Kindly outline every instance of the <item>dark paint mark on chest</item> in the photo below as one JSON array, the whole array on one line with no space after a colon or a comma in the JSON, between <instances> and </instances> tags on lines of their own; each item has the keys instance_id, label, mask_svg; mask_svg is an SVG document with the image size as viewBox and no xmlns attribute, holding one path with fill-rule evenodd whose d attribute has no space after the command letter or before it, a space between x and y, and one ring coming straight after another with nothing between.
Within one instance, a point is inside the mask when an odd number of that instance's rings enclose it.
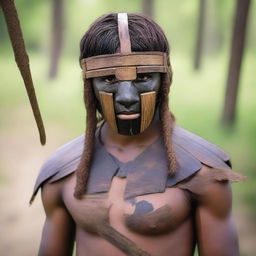
<instances>
[{"instance_id":1,"label":"dark paint mark on chest","mask_svg":"<svg viewBox=\"0 0 256 256\"><path fill-rule=\"evenodd\" d=\"M176 227L175 220L174 216L173 215L171 207L169 205L165 205L159 208L154 211L147 212L152 209L148 206L152 204L149 204L143 203L143 207L138 205L138 209L136 213L136 209L132 215L125 214L125 221L128 228L137 233L143 234L146 235L159 235L168 232ZM143 211L144 211L148 213L142 214ZM138 211L142 211L139 214Z\"/></svg>"},{"instance_id":2,"label":"dark paint mark on chest","mask_svg":"<svg viewBox=\"0 0 256 256\"><path fill-rule=\"evenodd\" d=\"M135 211L133 215L146 214L153 211L154 209L152 204L145 200L141 200L143 201L138 201L140 202L136 203L136 206Z\"/></svg>"}]
</instances>

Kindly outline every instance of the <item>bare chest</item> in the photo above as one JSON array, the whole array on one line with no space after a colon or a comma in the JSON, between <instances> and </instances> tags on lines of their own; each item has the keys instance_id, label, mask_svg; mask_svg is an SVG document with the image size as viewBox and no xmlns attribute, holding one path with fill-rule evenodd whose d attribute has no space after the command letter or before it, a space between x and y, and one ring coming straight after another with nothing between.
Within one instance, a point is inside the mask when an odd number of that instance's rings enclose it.
<instances>
[{"instance_id":1,"label":"bare chest","mask_svg":"<svg viewBox=\"0 0 256 256\"><path fill-rule=\"evenodd\" d=\"M63 196L66 207L79 227L88 232L97 233L103 223L108 223L117 230L127 233L131 232L146 235L158 235L174 231L177 229L189 218L191 210L190 204L185 192L177 188L168 188L162 193L150 194L124 200L124 192L126 184L126 179L122 178L114 177L112 181L110 189L108 193L98 193L84 196L83 200L78 200L73 197L73 191L75 183L75 178L73 175L68 181L63 190Z\"/></svg>"}]
</instances>

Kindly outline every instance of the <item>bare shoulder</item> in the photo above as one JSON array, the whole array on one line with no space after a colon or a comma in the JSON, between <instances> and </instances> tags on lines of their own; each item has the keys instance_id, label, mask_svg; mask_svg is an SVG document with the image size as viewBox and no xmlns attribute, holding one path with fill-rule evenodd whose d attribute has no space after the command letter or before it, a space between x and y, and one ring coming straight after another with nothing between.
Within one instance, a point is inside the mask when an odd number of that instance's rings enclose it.
<instances>
[{"instance_id":1,"label":"bare shoulder","mask_svg":"<svg viewBox=\"0 0 256 256\"><path fill-rule=\"evenodd\" d=\"M236 174L230 170L224 170L211 167L204 165L203 164L201 170L191 179L198 183L198 191L200 196L211 196L212 193L223 193L224 191L225 190L230 189L230 182L232 182L235 177Z\"/></svg>"},{"instance_id":2,"label":"bare shoulder","mask_svg":"<svg viewBox=\"0 0 256 256\"><path fill-rule=\"evenodd\" d=\"M63 202L62 193L65 182L64 180L59 180L61 181L53 182L55 183L46 182L42 185L41 192L42 201L45 211L47 215L52 213L56 208L62 208L63 206Z\"/></svg>"},{"instance_id":3,"label":"bare shoulder","mask_svg":"<svg viewBox=\"0 0 256 256\"><path fill-rule=\"evenodd\" d=\"M220 209L223 207L219 207L222 205L228 209L231 207L232 196L230 182L236 181L242 179L238 174L227 169L219 169L210 167L206 165L202 165L202 169L195 174L195 175L184 181L178 184L177 187L189 191L192 195L193 198L198 204L211 207L215 207Z\"/></svg>"},{"instance_id":4,"label":"bare shoulder","mask_svg":"<svg viewBox=\"0 0 256 256\"><path fill-rule=\"evenodd\" d=\"M227 218L231 214L232 204L232 195L231 186L230 182L235 179L236 173L234 173L230 170L223 170L210 167L203 165L200 171L199 171L193 176L179 184L178 183L178 187L189 192L192 201L194 201L197 208L203 210L209 214L220 220Z\"/></svg>"},{"instance_id":5,"label":"bare shoulder","mask_svg":"<svg viewBox=\"0 0 256 256\"><path fill-rule=\"evenodd\" d=\"M198 204L199 205L207 208L210 212L214 212L218 217L226 217L226 215L230 213L232 202L232 194L230 182L228 179L222 180L215 179L213 178L209 178L207 185L203 185L199 191L199 193L195 198ZM206 167L208 166L203 166L201 173L198 174L204 176L212 177L212 172L215 172L214 168Z\"/></svg>"}]
</instances>

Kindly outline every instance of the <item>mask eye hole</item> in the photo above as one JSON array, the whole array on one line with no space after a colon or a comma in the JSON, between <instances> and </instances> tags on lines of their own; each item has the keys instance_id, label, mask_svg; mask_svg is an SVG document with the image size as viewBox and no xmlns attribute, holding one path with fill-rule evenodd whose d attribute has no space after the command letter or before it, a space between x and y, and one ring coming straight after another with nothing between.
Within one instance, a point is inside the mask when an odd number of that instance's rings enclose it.
<instances>
[{"instance_id":1,"label":"mask eye hole","mask_svg":"<svg viewBox=\"0 0 256 256\"><path fill-rule=\"evenodd\" d=\"M113 83L117 81L116 77L114 76L116 75L109 75L111 76L107 76L103 78L103 81L107 83Z\"/></svg>"},{"instance_id":2,"label":"mask eye hole","mask_svg":"<svg viewBox=\"0 0 256 256\"><path fill-rule=\"evenodd\" d=\"M137 74L137 76L136 80L139 81L147 81L150 77L150 75L145 73L146 74L142 73L141 74Z\"/></svg>"}]
</instances>

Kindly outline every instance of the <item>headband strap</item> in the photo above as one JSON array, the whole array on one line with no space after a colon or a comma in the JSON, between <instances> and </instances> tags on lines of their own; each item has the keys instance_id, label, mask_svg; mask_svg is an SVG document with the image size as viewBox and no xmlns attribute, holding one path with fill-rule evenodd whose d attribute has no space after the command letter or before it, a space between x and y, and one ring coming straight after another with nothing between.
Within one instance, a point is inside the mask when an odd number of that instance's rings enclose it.
<instances>
[{"instance_id":1,"label":"headband strap","mask_svg":"<svg viewBox=\"0 0 256 256\"><path fill-rule=\"evenodd\" d=\"M100 55L83 59L81 61L81 66L84 72L84 79L113 75L115 75L118 80L135 80L138 73L152 73L157 72L164 73L168 72L167 57L166 53L160 52L133 52L129 54L118 53L114 54Z\"/></svg>"},{"instance_id":2,"label":"headband strap","mask_svg":"<svg viewBox=\"0 0 256 256\"><path fill-rule=\"evenodd\" d=\"M129 54L126 54L118 53L112 54L100 55L87 58L81 60L81 64L84 69L85 67L86 71L88 71L105 68L124 66L161 66L165 65L166 53L160 52L133 52Z\"/></svg>"}]
</instances>

